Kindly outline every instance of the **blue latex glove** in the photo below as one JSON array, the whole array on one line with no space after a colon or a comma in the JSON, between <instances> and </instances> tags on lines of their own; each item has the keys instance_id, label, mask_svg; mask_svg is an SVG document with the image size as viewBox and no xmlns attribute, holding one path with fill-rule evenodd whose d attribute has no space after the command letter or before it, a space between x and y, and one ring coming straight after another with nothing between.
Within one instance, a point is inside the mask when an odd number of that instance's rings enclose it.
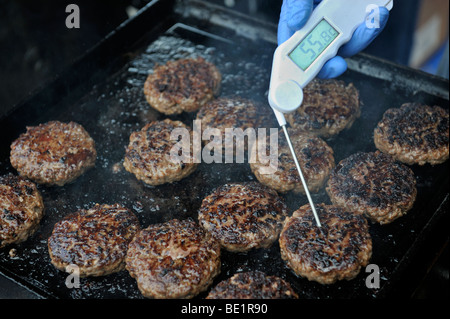
<instances>
[{"instance_id":1,"label":"blue latex glove","mask_svg":"<svg viewBox=\"0 0 450 319\"><path fill-rule=\"evenodd\" d=\"M352 56L363 50L379 35L386 25L389 15L389 10L381 6L380 11L380 28L367 28L364 22L355 30L351 40L340 48L337 56L329 60L318 74L318 78L334 78L339 76L347 70L347 64L344 58ZM278 28L278 44L280 45L291 37L294 33L305 25L309 18L313 10L322 0L283 0Z\"/></svg>"}]
</instances>

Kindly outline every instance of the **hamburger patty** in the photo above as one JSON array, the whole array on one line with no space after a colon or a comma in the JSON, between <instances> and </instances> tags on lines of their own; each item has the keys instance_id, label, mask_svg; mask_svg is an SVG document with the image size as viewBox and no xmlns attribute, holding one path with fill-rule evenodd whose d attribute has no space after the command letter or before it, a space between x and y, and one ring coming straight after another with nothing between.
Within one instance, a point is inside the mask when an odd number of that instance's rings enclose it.
<instances>
[{"instance_id":1,"label":"hamburger patty","mask_svg":"<svg viewBox=\"0 0 450 319\"><path fill-rule=\"evenodd\" d=\"M297 299L298 295L287 282L280 278L275 276L269 276L259 271L252 271L250 272L238 273L216 285L209 293L206 299Z\"/></svg>"},{"instance_id":2,"label":"hamburger patty","mask_svg":"<svg viewBox=\"0 0 450 319\"><path fill-rule=\"evenodd\" d=\"M332 172L326 189L333 204L341 207L347 211L363 214L374 222L385 224L389 223L407 213L413 206L417 193L415 176L412 170L404 164L394 161L392 157L379 151L368 153L359 152L341 161Z\"/></svg>"},{"instance_id":3,"label":"hamburger patty","mask_svg":"<svg viewBox=\"0 0 450 319\"><path fill-rule=\"evenodd\" d=\"M169 61L164 65L160 65L155 68L153 73L149 75L144 85L144 93L149 104L154 108L160 112L168 115L179 114L183 112L192 112L197 110L207 102L211 100L219 93L221 80L221 74L217 67L200 57L196 59L182 59L175 61Z\"/></svg>"},{"instance_id":4,"label":"hamburger patty","mask_svg":"<svg viewBox=\"0 0 450 319\"><path fill-rule=\"evenodd\" d=\"M248 99L234 96L236 97L225 97L219 98L208 103L200 109L197 115L197 120L201 120L202 130L203 132L207 129L219 129L223 143L222 145L225 149L225 145L234 145L242 150L247 150L247 144L242 138L241 143L233 142L233 138L230 134L225 134L227 128L234 129L241 129L244 131L249 128L256 129L261 126L263 120L263 116L256 103Z\"/></svg>"},{"instance_id":5,"label":"hamburger patty","mask_svg":"<svg viewBox=\"0 0 450 319\"><path fill-rule=\"evenodd\" d=\"M338 207L321 204L315 206L323 227L317 227L310 205L304 205L294 212L292 216L287 218L279 239L282 258L295 273L312 281L316 281L322 284L332 284L339 280L351 280L357 276L361 268L367 265L372 253L372 244L367 221L362 216L349 213Z\"/></svg>"},{"instance_id":6,"label":"hamburger patty","mask_svg":"<svg viewBox=\"0 0 450 319\"><path fill-rule=\"evenodd\" d=\"M298 128L299 130L313 134L324 138L328 138L341 132L342 130L350 128L354 122L360 115L360 108L359 93L352 83L347 85L342 81L333 79L325 80L314 79L303 89L304 97L301 107L294 112L286 115L286 119L292 127Z\"/></svg>"},{"instance_id":7,"label":"hamburger patty","mask_svg":"<svg viewBox=\"0 0 450 319\"><path fill-rule=\"evenodd\" d=\"M287 208L285 204L275 191L256 182L228 184L219 187L204 199L200 208L198 217L200 225L217 239L224 248L233 252L242 252L247 251L253 248L268 248L277 239L283 225L283 221L287 214Z\"/></svg>"},{"instance_id":8,"label":"hamburger patty","mask_svg":"<svg viewBox=\"0 0 450 319\"><path fill-rule=\"evenodd\" d=\"M96 204L91 208L87 210L83 209L69 215L55 225L51 235L48 240L48 247L52 264L58 269L70 272L65 268L70 265L75 265L79 267L80 277L93 276L103 276L123 270L125 266L125 259L128 245L139 229L140 228L138 218L129 210L119 205Z\"/></svg>"},{"instance_id":9,"label":"hamburger patty","mask_svg":"<svg viewBox=\"0 0 450 319\"><path fill-rule=\"evenodd\" d=\"M398 108L391 108L386 111L374 131L374 141L377 148L383 152L391 155L396 159L402 162L410 165L415 164L423 165L427 163L434 165L445 162L449 157L449 112L441 107L424 105L417 103L407 103Z\"/></svg>"},{"instance_id":10,"label":"hamburger patty","mask_svg":"<svg viewBox=\"0 0 450 319\"><path fill-rule=\"evenodd\" d=\"M167 119L163 121L156 121L149 123L143 127L141 131L133 132L130 137L130 142L127 148L123 165L128 172L132 173L139 179L150 185L158 185L178 181L193 173L199 164L193 163L192 150L189 144L190 154L180 154L181 161L178 162L171 158L171 149L177 144L178 140L171 140L171 133L176 129L184 129L188 130L189 134L192 134L190 129L180 121L174 121Z\"/></svg>"},{"instance_id":11,"label":"hamburger patty","mask_svg":"<svg viewBox=\"0 0 450 319\"><path fill-rule=\"evenodd\" d=\"M64 123L57 121L51 121L47 123L32 127L27 127L27 132L22 134L12 143L10 157L11 164L21 175L41 184L54 185L62 186L73 181L81 175L88 169L94 166L97 154L96 153L95 144L93 140L82 126L74 122Z\"/></svg>"},{"instance_id":12,"label":"hamburger patty","mask_svg":"<svg viewBox=\"0 0 450 319\"><path fill-rule=\"evenodd\" d=\"M310 192L318 192L320 188L324 185L331 171L335 165L333 151L324 140L318 137L306 135L298 130L293 129L289 129L289 133L292 144L294 148L305 179ZM250 165L252 171L255 175L259 182L280 192L284 192L293 191L297 193L305 193L301 180L287 142L283 132L279 130L278 137L278 163L277 170L273 173L267 174L268 164L260 161L257 152L257 144L253 145L253 149L251 154ZM269 138L268 136L266 145L267 155L270 151Z\"/></svg>"},{"instance_id":13,"label":"hamburger patty","mask_svg":"<svg viewBox=\"0 0 450 319\"><path fill-rule=\"evenodd\" d=\"M0 176L0 249L10 244L23 242L36 231L44 214L44 206L42 197L35 184L22 177L11 174Z\"/></svg>"},{"instance_id":14,"label":"hamburger patty","mask_svg":"<svg viewBox=\"0 0 450 319\"><path fill-rule=\"evenodd\" d=\"M151 225L147 228L140 231L129 245L126 261L126 267L132 277L136 279L139 290L146 298L190 298L207 289L214 279L220 272L220 245L206 232L192 220L180 220L174 219L164 223Z\"/></svg>"}]
</instances>

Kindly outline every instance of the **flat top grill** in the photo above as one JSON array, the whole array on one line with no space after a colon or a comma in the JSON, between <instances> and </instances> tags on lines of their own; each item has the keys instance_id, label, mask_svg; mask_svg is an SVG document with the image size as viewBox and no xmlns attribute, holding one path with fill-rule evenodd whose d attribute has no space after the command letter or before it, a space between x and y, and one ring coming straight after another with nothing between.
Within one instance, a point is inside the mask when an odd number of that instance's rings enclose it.
<instances>
[{"instance_id":1,"label":"flat top grill","mask_svg":"<svg viewBox=\"0 0 450 319\"><path fill-rule=\"evenodd\" d=\"M66 215L82 208L90 208L95 203L119 203L129 208L138 216L142 227L176 218L182 219L190 217L196 220L202 199L218 186L232 182L257 181L247 162L240 164L201 163L195 173L179 182L155 187L146 186L131 174L120 168L131 133L141 129L148 121L164 119L163 115L149 107L143 93L144 80L155 65L174 59L201 56L217 65L223 76L221 96L239 95L266 104L272 58L275 44L260 38L252 41L220 23L213 23L212 16L218 21L245 21L241 15L229 16L229 12L194 1L192 7L183 7L180 13L172 1L154 1L137 16L120 27L59 77L1 119L0 128L3 138L0 144L0 173L16 172L9 163L9 145L27 127L52 120L73 121L82 124L96 142L98 156L96 166L69 185L58 187L39 186L46 208L44 217L37 233L22 244L9 246L0 251L0 272L43 297L50 298L142 298L134 279L125 271L103 277L81 279L79 289L70 289L65 286L66 273L57 270L51 265L47 247L47 240L55 224ZM449 166L448 162L437 166L411 166L417 178L418 195L414 207L407 215L388 225L370 224L374 253L370 262L379 266L381 273L381 289L368 289L365 284L366 274L363 269L356 279L325 286L297 277L281 260L278 242L270 248L241 253L222 252L222 271L213 285L241 271L258 270L281 277L288 281L302 298L379 298L387 296L396 286L396 279L408 265L408 261L432 229L448 215L448 178ZM386 109L413 101L449 108L447 81L363 55L350 59L350 69L340 79L348 83L352 81L359 91L363 103L361 116L350 129L326 141L334 150L336 163L357 151L374 151L373 130ZM308 202L305 196L290 193L283 195L291 213ZM196 113L169 117L191 126ZM331 203L323 188L318 194L312 194L315 203ZM255 34L268 35L267 26L251 20L255 27ZM17 249L15 258L8 255L11 248ZM274 117L272 127L278 127ZM206 297L206 291L196 298Z\"/></svg>"}]
</instances>

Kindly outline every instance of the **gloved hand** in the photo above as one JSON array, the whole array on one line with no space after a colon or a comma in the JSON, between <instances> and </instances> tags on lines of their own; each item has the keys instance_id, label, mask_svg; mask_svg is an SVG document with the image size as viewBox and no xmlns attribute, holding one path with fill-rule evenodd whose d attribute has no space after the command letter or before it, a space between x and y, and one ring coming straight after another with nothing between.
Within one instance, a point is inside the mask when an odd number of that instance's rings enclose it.
<instances>
[{"instance_id":1,"label":"gloved hand","mask_svg":"<svg viewBox=\"0 0 450 319\"><path fill-rule=\"evenodd\" d=\"M318 74L318 78L334 78L339 76L347 70L347 64L344 58L349 57L363 50L379 35L386 25L389 15L389 10L383 7L379 9L380 17L380 28L367 28L366 23L362 23L355 31L351 40L340 48L337 56L329 60ZM280 45L291 37L294 33L305 25L309 18L313 10L322 0L283 0L278 28L278 44Z\"/></svg>"}]
</instances>

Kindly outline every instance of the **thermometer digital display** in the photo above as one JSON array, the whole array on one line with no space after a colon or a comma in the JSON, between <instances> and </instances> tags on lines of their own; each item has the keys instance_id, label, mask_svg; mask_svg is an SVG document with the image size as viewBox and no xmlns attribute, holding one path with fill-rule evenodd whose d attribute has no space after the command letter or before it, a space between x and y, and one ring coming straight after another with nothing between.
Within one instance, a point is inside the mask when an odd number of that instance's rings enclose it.
<instances>
[{"instance_id":1,"label":"thermometer digital display","mask_svg":"<svg viewBox=\"0 0 450 319\"><path fill-rule=\"evenodd\" d=\"M317 25L299 44L289 55L293 62L298 66L304 71L310 66L331 43L338 37L340 33L323 18Z\"/></svg>"}]
</instances>

